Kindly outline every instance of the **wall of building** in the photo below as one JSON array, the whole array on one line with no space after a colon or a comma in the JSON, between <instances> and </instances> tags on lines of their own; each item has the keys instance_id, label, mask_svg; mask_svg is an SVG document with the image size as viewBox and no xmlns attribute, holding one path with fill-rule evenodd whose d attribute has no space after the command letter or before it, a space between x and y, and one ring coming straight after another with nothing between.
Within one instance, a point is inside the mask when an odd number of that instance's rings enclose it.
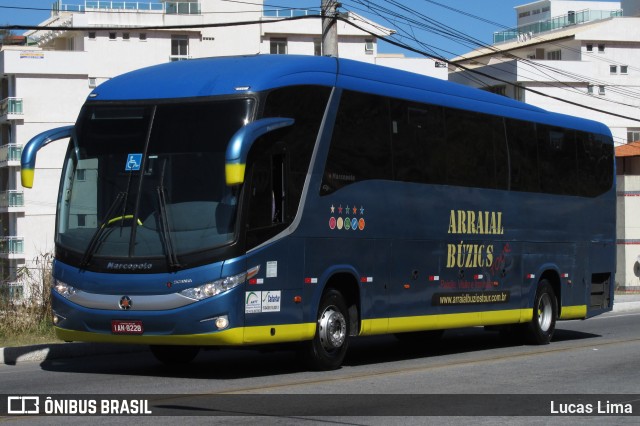
<instances>
[{"instance_id":1,"label":"wall of building","mask_svg":"<svg viewBox=\"0 0 640 426\"><path fill-rule=\"evenodd\" d=\"M640 16L640 0L622 0L621 3L621 8L622 8L624 12L624 16Z\"/></svg>"},{"instance_id":2,"label":"wall of building","mask_svg":"<svg viewBox=\"0 0 640 426\"><path fill-rule=\"evenodd\" d=\"M623 176L619 175L617 178L617 189L618 193L617 206L618 228L617 261L617 269L616 284L618 288L629 289L640 289L640 269L638 264L640 261L640 213L640 176L636 175L629 175ZM640 157L634 158L640 163Z\"/></svg>"}]
</instances>

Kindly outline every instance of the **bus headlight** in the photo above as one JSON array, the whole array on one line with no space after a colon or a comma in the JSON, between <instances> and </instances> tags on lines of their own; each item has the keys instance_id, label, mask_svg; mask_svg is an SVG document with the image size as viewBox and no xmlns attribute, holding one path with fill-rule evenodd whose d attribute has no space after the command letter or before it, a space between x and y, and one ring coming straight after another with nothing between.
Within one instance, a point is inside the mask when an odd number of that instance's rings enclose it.
<instances>
[{"instance_id":1,"label":"bus headlight","mask_svg":"<svg viewBox=\"0 0 640 426\"><path fill-rule=\"evenodd\" d=\"M66 298L68 298L72 296L76 293L76 289L74 287L67 284L59 280L55 279L53 281L53 288L57 293Z\"/></svg>"},{"instance_id":2,"label":"bus headlight","mask_svg":"<svg viewBox=\"0 0 640 426\"><path fill-rule=\"evenodd\" d=\"M246 281L247 273L245 272L234 276L227 277L210 283L207 283L197 287L186 289L180 292L181 295L197 300L201 300L212 297L230 290Z\"/></svg>"}]
</instances>

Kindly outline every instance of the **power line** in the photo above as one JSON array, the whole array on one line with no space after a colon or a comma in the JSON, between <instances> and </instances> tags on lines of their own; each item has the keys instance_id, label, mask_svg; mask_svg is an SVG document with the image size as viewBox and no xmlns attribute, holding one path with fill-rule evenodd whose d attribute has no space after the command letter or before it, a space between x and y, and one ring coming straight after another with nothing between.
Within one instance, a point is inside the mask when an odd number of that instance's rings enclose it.
<instances>
[{"instance_id":1,"label":"power line","mask_svg":"<svg viewBox=\"0 0 640 426\"><path fill-rule=\"evenodd\" d=\"M304 15L271 20L258 20L200 24L163 26L146 26L124 27L113 28L111 27L79 27L57 26L22 25L8 25L0 26L0 29L19 30L80 31L111 30L115 29L120 30L131 30L194 29L254 25L259 24L280 23L278 22L322 18L317 15ZM583 108L604 114L639 122L639 119L584 105L542 92L528 87L518 86L514 83L456 63L456 66L464 70L483 77L525 90L538 95ZM352 21L341 16L336 16L337 19L364 32L394 45L424 56L448 63L451 62L443 57L436 56L422 50L397 41L383 35L377 34L358 25Z\"/></svg>"}]
</instances>

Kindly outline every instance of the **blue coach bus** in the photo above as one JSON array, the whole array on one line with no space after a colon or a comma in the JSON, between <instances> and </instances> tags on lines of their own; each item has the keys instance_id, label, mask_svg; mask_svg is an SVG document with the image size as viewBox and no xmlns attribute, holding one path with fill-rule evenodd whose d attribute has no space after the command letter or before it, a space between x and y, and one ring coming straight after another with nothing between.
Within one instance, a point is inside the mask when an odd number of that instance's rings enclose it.
<instances>
[{"instance_id":1,"label":"blue coach bus","mask_svg":"<svg viewBox=\"0 0 640 426\"><path fill-rule=\"evenodd\" d=\"M408 339L425 339L446 329L471 326L499 327L541 345L551 340L558 319L584 319L612 309L615 256L615 200L613 144L609 129L601 123L549 112L501 96L402 71L337 58L261 55L190 60L151 67L119 76L99 86L89 96L75 125L52 130L35 137L25 148L22 159L23 186L33 185L37 149L56 139L70 138L58 195L53 274L53 323L61 340L148 344L163 362L187 362L206 346L239 346L297 342L315 369L339 368L352 337L389 333Z\"/></svg>"}]
</instances>

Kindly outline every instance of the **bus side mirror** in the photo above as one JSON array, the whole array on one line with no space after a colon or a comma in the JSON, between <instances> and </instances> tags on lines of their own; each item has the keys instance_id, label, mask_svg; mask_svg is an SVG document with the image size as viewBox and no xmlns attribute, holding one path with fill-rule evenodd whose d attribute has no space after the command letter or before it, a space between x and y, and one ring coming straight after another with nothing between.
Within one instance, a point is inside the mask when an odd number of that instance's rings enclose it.
<instances>
[{"instance_id":1,"label":"bus side mirror","mask_svg":"<svg viewBox=\"0 0 640 426\"><path fill-rule=\"evenodd\" d=\"M278 117L280 118L265 118L249 123L238 130L232 137L227 148L225 156L225 172L226 184L230 186L242 184L244 182L247 157L250 149L256 139L265 134L284 127L290 126L294 124L294 119L290 118Z\"/></svg>"},{"instance_id":2,"label":"bus side mirror","mask_svg":"<svg viewBox=\"0 0 640 426\"><path fill-rule=\"evenodd\" d=\"M21 182L23 187L28 188L32 188L33 186L35 167L37 152L43 147L54 141L71 137L73 132L74 126L65 126L46 131L35 136L27 143L22 153L21 160Z\"/></svg>"}]
</instances>

